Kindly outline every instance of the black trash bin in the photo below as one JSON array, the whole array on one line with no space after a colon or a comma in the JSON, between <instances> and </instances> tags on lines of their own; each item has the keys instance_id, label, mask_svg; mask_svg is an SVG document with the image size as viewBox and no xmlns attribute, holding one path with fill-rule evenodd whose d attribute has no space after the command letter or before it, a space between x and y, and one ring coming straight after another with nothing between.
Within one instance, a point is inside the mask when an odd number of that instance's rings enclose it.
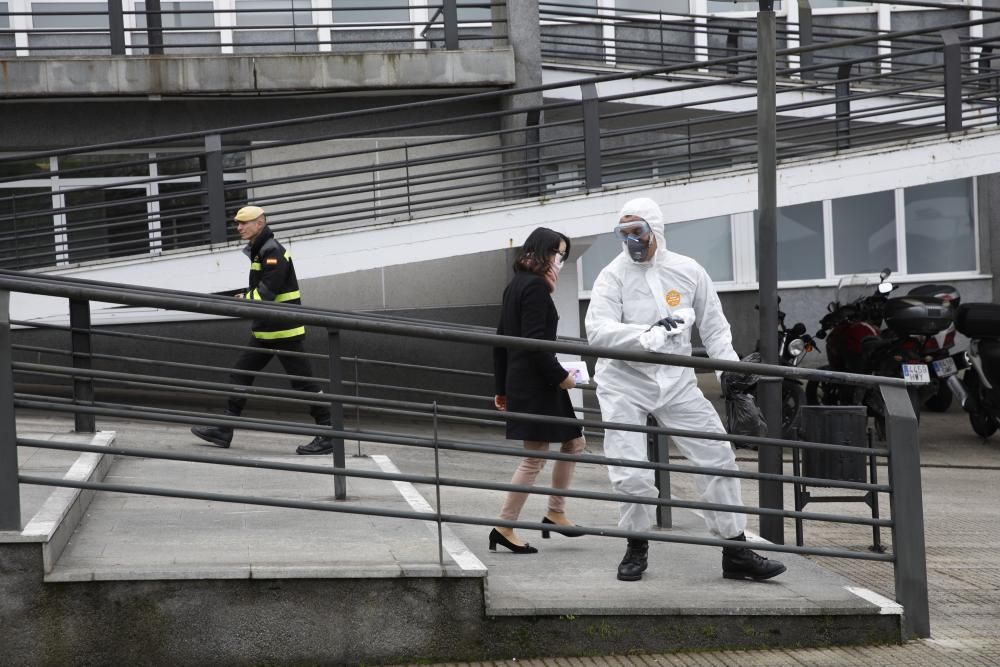
<instances>
[{"instance_id":1,"label":"black trash bin","mask_svg":"<svg viewBox=\"0 0 1000 667\"><path fill-rule=\"evenodd\" d=\"M863 406L801 406L802 437L804 441L858 447L871 447L867 425L867 408ZM877 473L873 457L864 454L811 449L802 449L801 454L801 470L799 451L797 447L793 452L794 475L820 479L877 484ZM871 509L873 519L878 519L879 513L877 493L867 492L862 495L815 495L809 492L806 484L796 483L794 487L795 509L801 512L809 502L865 502ZM872 551L883 552L879 528L874 525ZM802 519L795 520L796 528L796 543L802 547L804 541ZM807 486L823 488L822 482L812 482Z\"/></svg>"},{"instance_id":2,"label":"black trash bin","mask_svg":"<svg viewBox=\"0 0 1000 667\"><path fill-rule=\"evenodd\" d=\"M801 406L803 437L805 441L862 447L868 445L866 429L867 425L867 409L863 406ZM862 454L806 449L803 453L803 476L836 480L862 482L867 481L867 457Z\"/></svg>"}]
</instances>

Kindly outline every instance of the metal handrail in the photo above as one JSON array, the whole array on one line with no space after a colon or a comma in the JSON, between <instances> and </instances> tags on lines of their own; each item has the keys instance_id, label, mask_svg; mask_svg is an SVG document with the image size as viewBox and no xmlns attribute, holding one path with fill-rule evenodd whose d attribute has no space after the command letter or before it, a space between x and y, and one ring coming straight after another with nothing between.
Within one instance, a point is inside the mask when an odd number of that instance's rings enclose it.
<instances>
[{"instance_id":1,"label":"metal handrail","mask_svg":"<svg viewBox=\"0 0 1000 667\"><path fill-rule=\"evenodd\" d=\"M739 512L752 515L815 521L831 521L893 530L895 553L882 555L842 549L763 544L763 550L893 562L897 575L897 598L906 605L907 621L919 634L926 619L926 577L913 579L923 562L923 534L913 515L920 515L919 470L916 466L915 421L902 380L896 379L596 347L573 342L523 339L452 327L437 327L375 316L357 316L286 304L276 305L173 290L123 286L114 288L99 282L4 271L0 273L0 424L0 458L17 445L36 446L35 440L17 438L13 428L15 409L43 410L91 418L125 418L166 423L226 426L267 432L329 437L340 443L334 454L334 469L247 460L240 462L197 454L113 448L45 441L50 448L72 451L99 451L208 464L247 465L260 468L332 475L341 498L348 478L363 477L498 491L522 491L614 502L628 501L668 508ZM411 400L391 400L346 393L336 365L345 363L333 341L347 331L380 333L444 342L462 342L519 349L573 353L617 359L756 373L766 376L796 377L880 387L885 397L889 438L885 448L698 432L644 424L626 424L593 419L557 418ZM767 447L781 447L883 458L892 469L889 484L884 484L674 464L667 461L631 461L589 454L537 453L541 458L650 469L658 474L685 473L754 480L762 484L808 484L890 495L894 507L906 506L907 514L884 519L766 507L748 507L670 498L637 498L619 493L532 487L479 480L368 472L351 469L343 455L343 440L353 438L438 450L443 449L487 455L522 456L520 450L496 445L415 436L343 427L343 407L361 406L381 413L444 419L499 423L512 419L574 425L669 436L721 439ZM6 299L10 291L66 298L71 300L71 320L90 300L264 320L282 320L326 328L330 333L330 390L322 394L273 388L240 388L240 394L307 403L328 402L340 415L329 427L266 419L214 415L159 406L126 405L95 399L92 384L99 380L188 390L226 396L237 389L225 383L91 368L90 343L77 347L91 328L71 322L73 367L11 360ZM207 493L192 490L97 482L75 482L35 475L20 475L0 464L0 525L10 521L8 499L17 507L17 484L25 483L182 498L193 498L339 512L336 504ZM15 391L9 379L16 373L49 373L73 380L74 396L68 400ZM482 525L533 526L527 521L498 522L492 517L441 515L444 521ZM415 519L427 518L424 514L351 504L350 512ZM714 546L730 544L725 540L656 533L656 540ZM620 537L646 537L647 533L633 533L619 529L583 527L586 534Z\"/></svg>"},{"instance_id":2,"label":"metal handrail","mask_svg":"<svg viewBox=\"0 0 1000 667\"><path fill-rule=\"evenodd\" d=\"M183 147L184 160L211 155L207 142L237 132L249 133L308 124L353 122L361 115L385 119L378 130L321 130L312 136L250 148L244 144L223 146L215 155L254 151L254 180L245 180L232 170L184 169L184 178L199 179L182 192L147 192L180 179L177 174L128 178L133 191L121 202L145 211L112 213L107 204L86 201L97 188L75 180L45 192L63 195L56 205L34 191L0 195L11 207L0 216L6 230L0 237L6 247L23 244L11 258L16 269L155 252L234 240L225 223L225 205L212 209L207 202L245 200L248 190L257 192L256 202L270 208L275 229L283 233L348 228L373 219L390 223L541 196L559 196L578 191L581 185L563 171L584 165L586 188L609 185L632 169L672 166L684 177L720 165L696 149L702 141L720 141L732 146L725 156L732 166L753 161L756 133L752 124L735 122L722 131L711 127L716 121L749 119L753 113L721 111L679 121L640 122L643 111L603 111L601 122L634 117L636 127L601 131L581 123L583 106L609 101L625 105L644 102L643 95L701 91L696 102L658 105L657 109L685 111L753 99L753 72L723 77L703 71L753 63L750 56L735 56L685 64L600 75L563 83L503 90L361 110L160 137L0 157L0 164L99 151L120 152L141 149L149 153L196 139L207 143L204 153ZM819 153L845 145L862 146L956 130L948 115L972 130L995 118L995 102L982 84L996 81L991 71L969 69L983 60L960 54L960 65L970 72L957 81L965 111L948 108L955 100L942 94L943 76L940 65L920 63L921 58L938 58L943 46L918 41L912 47L885 54L782 68L779 94L815 94L817 100L778 105L780 115L806 114L811 117L778 122L779 159ZM638 93L600 95L595 102L549 99L511 111L495 110L465 115L435 113L433 119L414 121L401 115L447 110L466 103L493 104L510 95L551 94L638 76L657 83ZM289 175L267 173L312 159L308 146L319 141L439 133L468 143L437 150L444 138L405 139L380 150L397 151L370 165L351 165L367 151L354 148L324 155L342 158L335 167L324 164ZM888 33L781 50L784 55L822 54L823 50L936 35L936 29ZM31 178L82 177L108 169L156 163L170 158L161 154L145 161L129 157L96 167L79 167L32 174ZM565 117L538 123L532 131L539 136L525 144L523 127L495 129L501 119L528 112ZM583 139L622 139L625 148L606 147L596 156L583 150ZM21 220L64 215L65 225L17 227ZM874 108L844 113L839 107L881 97L889 101ZM850 64L864 70L834 79L822 75ZM953 23L951 28L989 25L1000 17ZM305 146L298 156L267 154L268 150ZM903 112L913 115L908 122L885 122L886 116ZM969 39L970 48L993 45L997 38ZM17 173L0 178L6 188L26 178ZM116 240L86 233L106 230L120 232ZM456 173L453 165L462 160L477 162ZM460 121L472 127L457 134L450 129ZM643 137L643 152L626 148ZM159 233L146 230L152 222L160 225ZM57 249L55 233L66 235Z\"/></svg>"}]
</instances>

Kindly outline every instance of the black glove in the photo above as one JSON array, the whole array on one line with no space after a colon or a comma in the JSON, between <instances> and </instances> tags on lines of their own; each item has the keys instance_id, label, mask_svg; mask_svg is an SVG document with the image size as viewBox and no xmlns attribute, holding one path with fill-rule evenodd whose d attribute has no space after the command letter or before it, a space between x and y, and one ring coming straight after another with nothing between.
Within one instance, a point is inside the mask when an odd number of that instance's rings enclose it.
<instances>
[{"instance_id":1,"label":"black glove","mask_svg":"<svg viewBox=\"0 0 1000 667\"><path fill-rule=\"evenodd\" d=\"M675 328L684 323L683 319L679 317L669 316L663 318L650 326L649 330L658 325L664 327L668 332Z\"/></svg>"}]
</instances>

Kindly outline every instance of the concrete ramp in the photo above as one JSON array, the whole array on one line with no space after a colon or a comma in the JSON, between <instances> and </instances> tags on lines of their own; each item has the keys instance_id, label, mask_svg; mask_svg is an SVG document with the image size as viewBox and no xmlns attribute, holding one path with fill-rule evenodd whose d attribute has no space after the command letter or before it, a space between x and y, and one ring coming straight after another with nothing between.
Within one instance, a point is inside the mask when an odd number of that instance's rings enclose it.
<instances>
[{"instance_id":1,"label":"concrete ramp","mask_svg":"<svg viewBox=\"0 0 1000 667\"><path fill-rule=\"evenodd\" d=\"M613 575L623 548L622 540L592 536L529 538L544 549L531 557L487 550L488 526L445 525L439 542L436 522L103 492L95 493L85 512L62 512L62 531L72 531L57 559L40 559L38 543L8 532L1 545L0 620L5 629L0 643L11 664L41 664L65 661L186 665L221 663L320 663L347 664L620 653L624 652L900 642L900 608L803 558L782 555L790 571L771 582L757 584L722 580L717 549L659 543L652 545L650 570L641 583L619 583ZM402 511L430 511L436 495L406 483L349 477L347 501L334 501L333 477L241 467L196 465L151 459L117 457L108 470L94 464L95 478L113 483L328 502L347 508L372 507ZM497 498L476 490L448 489L441 499L444 510L472 515ZM349 468L394 471L395 463L386 455L348 457ZM701 535L701 520L689 512L677 511L673 531ZM267 456L259 459L328 465L326 457ZM587 526L614 525L606 504L601 515L587 515ZM40 466L46 450L36 450L31 457Z\"/></svg>"}]
</instances>

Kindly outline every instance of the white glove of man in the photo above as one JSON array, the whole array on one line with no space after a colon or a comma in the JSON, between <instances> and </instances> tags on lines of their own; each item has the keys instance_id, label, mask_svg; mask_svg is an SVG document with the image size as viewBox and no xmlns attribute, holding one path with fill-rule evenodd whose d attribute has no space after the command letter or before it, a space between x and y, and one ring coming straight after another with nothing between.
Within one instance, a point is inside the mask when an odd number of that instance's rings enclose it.
<instances>
[{"instance_id":1,"label":"white glove of man","mask_svg":"<svg viewBox=\"0 0 1000 667\"><path fill-rule=\"evenodd\" d=\"M640 345L646 350L652 352L663 352L667 345L667 341L668 333L665 328L658 326L654 326L653 328L640 334L639 340Z\"/></svg>"}]
</instances>

